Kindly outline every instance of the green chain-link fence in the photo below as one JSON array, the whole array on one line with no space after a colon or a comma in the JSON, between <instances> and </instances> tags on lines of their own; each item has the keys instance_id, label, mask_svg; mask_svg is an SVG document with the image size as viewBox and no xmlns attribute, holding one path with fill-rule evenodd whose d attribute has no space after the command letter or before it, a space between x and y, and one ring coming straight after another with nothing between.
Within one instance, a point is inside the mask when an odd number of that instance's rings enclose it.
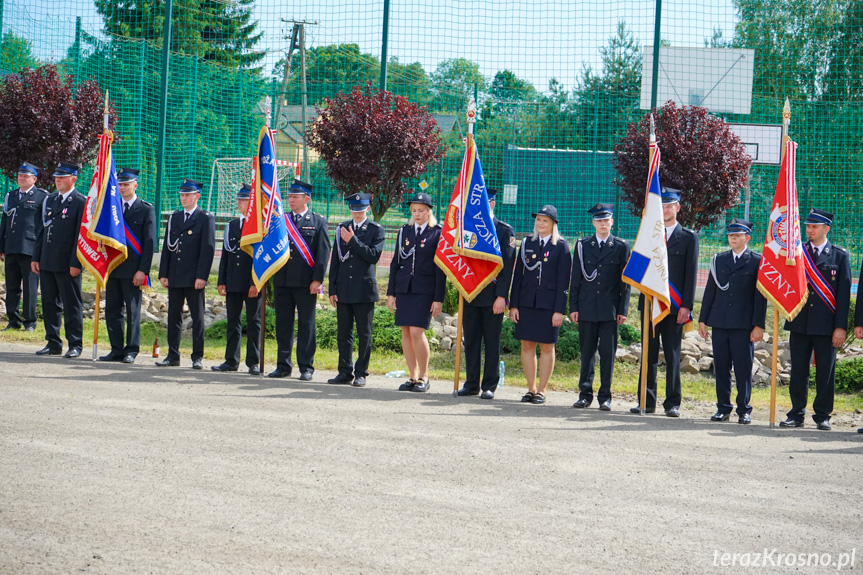
<instances>
[{"instance_id":1,"label":"green chain-link fence","mask_svg":"<svg viewBox=\"0 0 863 575\"><path fill-rule=\"evenodd\" d=\"M299 0L288 3L271 0L0 0L3 38L0 65L4 74L50 60L78 78L94 77L110 91L119 112L117 163L142 168L141 195L156 203L164 18L168 4L172 10L161 206L163 213L179 206L175 190L185 176L210 184L215 159L252 156L263 117L259 105L266 95L275 99L280 158L303 163L302 59L307 83L306 122L313 121L320 99L369 81L429 107L444 133L448 151L445 159L411 184L416 187L424 180L439 206L448 200L462 158L466 100L476 95L481 110L476 136L488 184L503 191L497 212L523 235L531 229L530 213L546 202L559 207L562 231L568 239L593 232L585 210L598 201L618 202L610 151L629 122L643 115L642 86L657 29L661 46L696 53L689 75L719 78L715 87L675 94L680 104L708 102L724 89L732 95L714 110L731 123L778 124L784 98L792 104L791 136L799 143L797 176L802 213L815 206L837 213L832 240L859 254L858 226L863 219L860 190L863 179L863 0L778 2L767 0L685 0L661 1L477 0ZM763 237L779 166L754 164L751 170L749 215L756 224L755 244ZM314 208L334 221L347 216L313 151L308 153L308 175L315 187ZM723 220L702 232L702 263L724 243ZM749 79L720 55L733 49L752 49ZM617 235L634 239L638 221L622 204L617 211ZM673 63L662 60L658 77L676 89L688 80L674 77ZM296 20L303 26L304 53L291 41ZM385 219L396 224L406 212L394 208ZM743 216L743 191L740 202L726 217ZM747 97L752 100L744 114L734 107Z\"/></svg>"}]
</instances>

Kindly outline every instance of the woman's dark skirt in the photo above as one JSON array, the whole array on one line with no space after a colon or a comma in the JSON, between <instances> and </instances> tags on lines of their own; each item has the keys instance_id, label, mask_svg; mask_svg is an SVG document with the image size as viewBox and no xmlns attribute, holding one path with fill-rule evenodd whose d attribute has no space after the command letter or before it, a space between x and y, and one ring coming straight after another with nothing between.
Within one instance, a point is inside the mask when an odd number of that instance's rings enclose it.
<instances>
[{"instance_id":1,"label":"woman's dark skirt","mask_svg":"<svg viewBox=\"0 0 863 575\"><path fill-rule=\"evenodd\" d=\"M552 326L552 322L553 310L519 307L519 320L515 327L515 331L514 335L516 339L526 341L534 341L538 343L557 343L559 335L560 327Z\"/></svg>"},{"instance_id":2,"label":"woman's dark skirt","mask_svg":"<svg viewBox=\"0 0 863 575\"><path fill-rule=\"evenodd\" d=\"M424 329L428 329L431 318L431 308L434 298L434 294L426 294L396 293L395 325L400 326L405 326L420 327Z\"/></svg>"}]
</instances>

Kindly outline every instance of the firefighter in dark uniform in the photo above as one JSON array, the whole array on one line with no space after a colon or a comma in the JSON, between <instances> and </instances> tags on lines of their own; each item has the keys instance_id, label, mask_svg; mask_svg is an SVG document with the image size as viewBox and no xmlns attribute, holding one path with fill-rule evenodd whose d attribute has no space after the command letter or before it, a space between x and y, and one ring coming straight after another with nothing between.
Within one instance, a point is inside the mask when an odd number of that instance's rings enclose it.
<instances>
[{"instance_id":1,"label":"firefighter in dark uniform","mask_svg":"<svg viewBox=\"0 0 863 575\"><path fill-rule=\"evenodd\" d=\"M67 162L60 162L53 175L57 192L47 197L42 210L43 227L36 241L31 268L32 272L40 274L43 317L46 333L47 346L35 353L39 355L59 355L63 349L60 334L61 320L65 325L65 332L69 347L64 357L75 358L80 356L83 343L83 308L81 296L81 264L77 257L77 241L86 205L87 198L74 189L80 166Z\"/></svg>"},{"instance_id":2,"label":"firefighter in dark uniform","mask_svg":"<svg viewBox=\"0 0 863 575\"><path fill-rule=\"evenodd\" d=\"M536 404L545 404L545 391L554 369L555 357L555 346L564 317L568 290L570 282L572 257L568 244L559 233L557 208L551 205L545 205L537 212L532 214L535 219L534 233L523 240L516 260L511 292L510 319L516 323L515 338L521 340L521 357L528 388L521 401ZM540 379L538 388L536 382L536 347L538 343L541 352L539 369Z\"/></svg>"},{"instance_id":3,"label":"firefighter in dark uniform","mask_svg":"<svg viewBox=\"0 0 863 575\"><path fill-rule=\"evenodd\" d=\"M357 193L346 198L353 218L340 224L336 231L330 265L328 289L330 304L337 309L339 362L337 376L327 381L332 384L351 384L357 387L365 386L371 351L371 338L375 303L379 301L378 288L375 275L375 266L379 261L385 242L385 231L381 225L367 218L372 195ZM352 360L354 322L357 328L358 356L355 365Z\"/></svg>"},{"instance_id":4,"label":"firefighter in dark uniform","mask_svg":"<svg viewBox=\"0 0 863 575\"><path fill-rule=\"evenodd\" d=\"M667 417L680 417L679 408L682 398L680 379L680 369L681 343L685 326L692 321L691 314L695 296L699 242L695 232L677 223L677 214L680 209L680 190L662 187L662 202L668 260L669 287L671 292L671 302L670 313L653 329L649 342L645 410L652 414L655 410L657 398L657 380L659 344L661 338L666 364L666 395L663 405ZM644 299L642 295L639 299L639 311L644 309ZM639 406L630 409L630 413L640 413Z\"/></svg>"},{"instance_id":5,"label":"firefighter in dark uniform","mask_svg":"<svg viewBox=\"0 0 863 575\"><path fill-rule=\"evenodd\" d=\"M259 359L260 353L260 309L261 299L252 277L253 257L239 247L251 192L251 185L244 183L237 192L237 209L241 216L228 222L224 229L222 254L219 265L217 285L218 293L226 298L227 323L225 361L220 365L210 367L214 371L225 372L238 370L241 357L240 351L242 335L241 313L245 304L247 325L246 365L250 374L260 375Z\"/></svg>"},{"instance_id":6,"label":"firefighter in dark uniform","mask_svg":"<svg viewBox=\"0 0 863 575\"><path fill-rule=\"evenodd\" d=\"M26 162L19 168L17 176L19 188L8 193L4 199L2 216L0 214L0 261L5 261L6 293L6 309L8 320L7 330L25 328L29 333L35 329L36 319L36 303L38 284L38 275L32 272L31 265L36 239L42 229L42 208L49 193L35 186L39 171L37 167ZM17 311L24 292L21 313Z\"/></svg>"},{"instance_id":7,"label":"firefighter in dark uniform","mask_svg":"<svg viewBox=\"0 0 863 575\"><path fill-rule=\"evenodd\" d=\"M180 365L179 347L183 328L183 302L188 304L192 321L193 348L191 356L193 369L203 369L204 335L204 313L205 287L212 265L215 249L215 217L196 206L201 194L202 184L190 179L185 179L179 190L182 209L174 212L168 219L160 258L159 277L161 285L168 290L168 339L169 351L165 359L155 363L161 367Z\"/></svg>"},{"instance_id":8,"label":"firefighter in dark uniform","mask_svg":"<svg viewBox=\"0 0 863 575\"><path fill-rule=\"evenodd\" d=\"M573 404L573 408L586 408L592 403L595 356L598 349L600 357L600 387L598 391L599 410L611 411L611 387L618 340L618 326L625 322L628 312L630 296L630 286L621 280L623 269L628 261L629 251L627 242L610 234L613 223L613 204L599 203L589 210L596 233L592 236L577 241L573 251L573 262L570 291L570 319L578 325L581 354L580 392L578 400Z\"/></svg>"},{"instance_id":9,"label":"firefighter in dark uniform","mask_svg":"<svg viewBox=\"0 0 863 575\"><path fill-rule=\"evenodd\" d=\"M137 196L139 170L122 167L117 175L118 186L122 199L123 216L128 233L131 237L127 239L127 258L110 274L106 287L105 320L111 348L111 353L100 357L99 361L120 361L133 364L140 348L141 305L142 291L147 285L156 239L156 224L154 207Z\"/></svg>"},{"instance_id":10,"label":"firefighter in dark uniform","mask_svg":"<svg viewBox=\"0 0 863 575\"><path fill-rule=\"evenodd\" d=\"M747 246L753 227L750 221L734 218L727 228L727 238L731 249L714 256L710 264L710 273L704 293L699 321L699 333L704 339L708 338L707 326L712 327L712 341L717 403L717 412L711 417L711 421L722 422L728 420L733 407L731 400L731 371L733 367L737 386L736 409L739 424L749 424L751 420L752 367L754 356L754 343L762 340L765 323L766 300L756 286L761 256L749 250Z\"/></svg>"},{"instance_id":11,"label":"firefighter in dark uniform","mask_svg":"<svg viewBox=\"0 0 863 575\"><path fill-rule=\"evenodd\" d=\"M833 214L819 209L812 209L805 222L808 241L804 245L804 256L812 265L807 265L807 277L808 299L794 320L785 322L785 328L790 332L791 372L789 391L792 406L785 421L780 422L780 427L803 427L809 388L810 361L814 351L816 375L816 393L813 403L813 418L819 430L831 430L830 418L833 408L835 385L835 367L837 348L845 342L849 311L851 282L849 255L844 249L830 243L827 237L833 222ZM820 294L816 287L817 283L824 287Z\"/></svg>"},{"instance_id":12,"label":"firefighter in dark uniform","mask_svg":"<svg viewBox=\"0 0 863 575\"><path fill-rule=\"evenodd\" d=\"M293 365L291 358L294 336L294 323L295 311L298 319L296 357L301 381L311 381L314 370L314 357L316 350L316 332L315 323L317 298L325 276L331 246L326 219L308 208L313 188L311 184L295 179L288 190L288 202L292 211L285 216L291 219L300 237L297 241L290 237L290 258L272 278L275 289L276 335L278 349L276 370L267 375L277 378L286 377L292 373Z\"/></svg>"},{"instance_id":13,"label":"firefighter in dark uniform","mask_svg":"<svg viewBox=\"0 0 863 575\"><path fill-rule=\"evenodd\" d=\"M514 229L508 224L493 217L493 219L503 261L503 266L493 282L488 285L470 302L465 300L463 308L463 322L466 369L466 376L463 387L458 392L458 396L468 396L480 394L482 399L493 399L500 377L500 351L502 323L511 285L516 252ZM487 188L489 203L493 216L496 203L497 189ZM481 379L481 362L484 356L485 361Z\"/></svg>"}]
</instances>

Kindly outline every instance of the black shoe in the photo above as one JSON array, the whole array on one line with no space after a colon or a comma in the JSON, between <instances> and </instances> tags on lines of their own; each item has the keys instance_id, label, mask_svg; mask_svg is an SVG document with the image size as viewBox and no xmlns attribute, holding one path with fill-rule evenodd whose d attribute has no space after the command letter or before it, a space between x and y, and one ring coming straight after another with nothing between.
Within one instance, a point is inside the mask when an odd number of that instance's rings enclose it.
<instances>
[{"instance_id":1,"label":"black shoe","mask_svg":"<svg viewBox=\"0 0 863 575\"><path fill-rule=\"evenodd\" d=\"M307 370L302 372L298 379L301 381L311 381L312 379L313 372L309 370Z\"/></svg>"},{"instance_id":2,"label":"black shoe","mask_svg":"<svg viewBox=\"0 0 863 575\"><path fill-rule=\"evenodd\" d=\"M522 402L531 403L533 399L534 395L533 393L528 391L522 397L520 401Z\"/></svg>"},{"instance_id":3,"label":"black shoe","mask_svg":"<svg viewBox=\"0 0 863 575\"><path fill-rule=\"evenodd\" d=\"M611 411L611 400L606 400L600 404L599 409L602 411Z\"/></svg>"},{"instance_id":4,"label":"black shoe","mask_svg":"<svg viewBox=\"0 0 863 575\"><path fill-rule=\"evenodd\" d=\"M630 408L629 412L635 414L639 414L641 413L640 408L638 406ZM645 409L645 413L650 414L656 413L655 412L655 407L646 407Z\"/></svg>"},{"instance_id":5,"label":"black shoe","mask_svg":"<svg viewBox=\"0 0 863 575\"><path fill-rule=\"evenodd\" d=\"M20 330L22 326L19 324L12 324L10 323L5 327L3 331L5 331Z\"/></svg>"},{"instance_id":6,"label":"black shoe","mask_svg":"<svg viewBox=\"0 0 863 575\"><path fill-rule=\"evenodd\" d=\"M830 420L822 420L824 421L817 422L817 428L818 430L827 431L831 430L832 427L829 421Z\"/></svg>"},{"instance_id":7,"label":"black shoe","mask_svg":"<svg viewBox=\"0 0 863 575\"><path fill-rule=\"evenodd\" d=\"M474 390L472 389L468 389L463 387L457 391L457 396L473 396L481 394L479 389Z\"/></svg>"},{"instance_id":8,"label":"black shoe","mask_svg":"<svg viewBox=\"0 0 863 575\"><path fill-rule=\"evenodd\" d=\"M482 399L490 400L494 398L494 392L490 390L483 390L480 396L481 400Z\"/></svg>"},{"instance_id":9,"label":"black shoe","mask_svg":"<svg viewBox=\"0 0 863 575\"><path fill-rule=\"evenodd\" d=\"M591 402L583 398L579 398L573 405L572 407L575 408L585 408L589 406Z\"/></svg>"},{"instance_id":10,"label":"black shoe","mask_svg":"<svg viewBox=\"0 0 863 575\"><path fill-rule=\"evenodd\" d=\"M229 364L226 362L216 366L211 366L211 371L224 372L234 372L238 371L238 366Z\"/></svg>"},{"instance_id":11,"label":"black shoe","mask_svg":"<svg viewBox=\"0 0 863 575\"><path fill-rule=\"evenodd\" d=\"M99 357L98 360L100 362L120 362L125 358L121 355L115 355L112 353Z\"/></svg>"},{"instance_id":12,"label":"black shoe","mask_svg":"<svg viewBox=\"0 0 863 575\"><path fill-rule=\"evenodd\" d=\"M64 355L65 358L78 358L81 354L82 351L81 348L76 347L74 348L70 348Z\"/></svg>"},{"instance_id":13,"label":"black shoe","mask_svg":"<svg viewBox=\"0 0 863 575\"><path fill-rule=\"evenodd\" d=\"M739 415L738 420L738 424L750 424L751 422L751 418L750 414L746 413L746 414Z\"/></svg>"},{"instance_id":14,"label":"black shoe","mask_svg":"<svg viewBox=\"0 0 863 575\"><path fill-rule=\"evenodd\" d=\"M47 346L42 349L34 353L39 356L48 355L61 355L61 350L57 350L50 347L51 346Z\"/></svg>"},{"instance_id":15,"label":"black shoe","mask_svg":"<svg viewBox=\"0 0 863 575\"><path fill-rule=\"evenodd\" d=\"M730 420L730 413L725 413L717 411L713 416L711 416L710 420L716 422L724 422Z\"/></svg>"},{"instance_id":16,"label":"black shoe","mask_svg":"<svg viewBox=\"0 0 863 575\"><path fill-rule=\"evenodd\" d=\"M353 381L353 377L344 375L339 373L336 377L327 380L327 384L349 384Z\"/></svg>"},{"instance_id":17,"label":"black shoe","mask_svg":"<svg viewBox=\"0 0 863 575\"><path fill-rule=\"evenodd\" d=\"M410 391L417 392L425 392L429 389L430 385L430 381L426 381L420 378L413 386Z\"/></svg>"},{"instance_id":18,"label":"black shoe","mask_svg":"<svg viewBox=\"0 0 863 575\"><path fill-rule=\"evenodd\" d=\"M203 364L201 359L193 359L192 366L193 369L198 370L202 370L203 368Z\"/></svg>"},{"instance_id":19,"label":"black shoe","mask_svg":"<svg viewBox=\"0 0 863 575\"><path fill-rule=\"evenodd\" d=\"M789 416L785 421L780 422L779 426L781 427L792 428L803 427L805 423L801 420L797 420Z\"/></svg>"},{"instance_id":20,"label":"black shoe","mask_svg":"<svg viewBox=\"0 0 863 575\"><path fill-rule=\"evenodd\" d=\"M273 378L283 378L291 375L291 371L278 368L268 374L268 377Z\"/></svg>"},{"instance_id":21,"label":"black shoe","mask_svg":"<svg viewBox=\"0 0 863 575\"><path fill-rule=\"evenodd\" d=\"M25 327L25 331L31 333L35 331L35 326L31 325L29 325Z\"/></svg>"},{"instance_id":22,"label":"black shoe","mask_svg":"<svg viewBox=\"0 0 863 575\"><path fill-rule=\"evenodd\" d=\"M258 365L253 365L248 367L248 373L252 375L259 376L261 373L260 369Z\"/></svg>"},{"instance_id":23,"label":"black shoe","mask_svg":"<svg viewBox=\"0 0 863 575\"><path fill-rule=\"evenodd\" d=\"M537 393L533 395L531 402L531 403L536 404L544 404L546 400L544 395L540 393Z\"/></svg>"},{"instance_id":24,"label":"black shoe","mask_svg":"<svg viewBox=\"0 0 863 575\"><path fill-rule=\"evenodd\" d=\"M360 376L353 379L352 385L356 387L364 387L366 384L366 378L362 376Z\"/></svg>"},{"instance_id":25,"label":"black shoe","mask_svg":"<svg viewBox=\"0 0 863 575\"><path fill-rule=\"evenodd\" d=\"M401 391L412 391L417 382L416 382L412 380L408 380L399 386L398 390Z\"/></svg>"},{"instance_id":26,"label":"black shoe","mask_svg":"<svg viewBox=\"0 0 863 575\"><path fill-rule=\"evenodd\" d=\"M128 353L122 358L122 363L127 364L131 364L135 362L137 354L133 353Z\"/></svg>"},{"instance_id":27,"label":"black shoe","mask_svg":"<svg viewBox=\"0 0 863 575\"><path fill-rule=\"evenodd\" d=\"M859 428L858 429L858 434L863 434L863 427Z\"/></svg>"},{"instance_id":28,"label":"black shoe","mask_svg":"<svg viewBox=\"0 0 863 575\"><path fill-rule=\"evenodd\" d=\"M675 406L666 410L665 415L668 417L676 418L680 417L679 408Z\"/></svg>"},{"instance_id":29,"label":"black shoe","mask_svg":"<svg viewBox=\"0 0 863 575\"><path fill-rule=\"evenodd\" d=\"M161 367L173 367L180 366L180 362L178 359L176 360L167 357L160 361L155 362L155 365Z\"/></svg>"}]
</instances>

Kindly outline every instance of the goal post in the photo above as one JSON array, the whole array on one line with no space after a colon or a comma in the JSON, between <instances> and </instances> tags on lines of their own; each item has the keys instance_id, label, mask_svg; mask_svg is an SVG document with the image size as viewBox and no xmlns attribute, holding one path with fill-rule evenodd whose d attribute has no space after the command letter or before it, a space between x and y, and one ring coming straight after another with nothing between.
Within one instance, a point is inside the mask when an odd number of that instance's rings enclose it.
<instances>
[{"instance_id":1,"label":"goal post","mask_svg":"<svg viewBox=\"0 0 863 575\"><path fill-rule=\"evenodd\" d=\"M252 158L233 158L229 157L215 159L212 168L210 185L208 189L207 210L215 216L229 218L235 214L236 208L236 194L242 183L252 183ZM301 163L277 160L277 166L280 189L285 189L290 183L293 178L299 178L301 171Z\"/></svg>"}]
</instances>

